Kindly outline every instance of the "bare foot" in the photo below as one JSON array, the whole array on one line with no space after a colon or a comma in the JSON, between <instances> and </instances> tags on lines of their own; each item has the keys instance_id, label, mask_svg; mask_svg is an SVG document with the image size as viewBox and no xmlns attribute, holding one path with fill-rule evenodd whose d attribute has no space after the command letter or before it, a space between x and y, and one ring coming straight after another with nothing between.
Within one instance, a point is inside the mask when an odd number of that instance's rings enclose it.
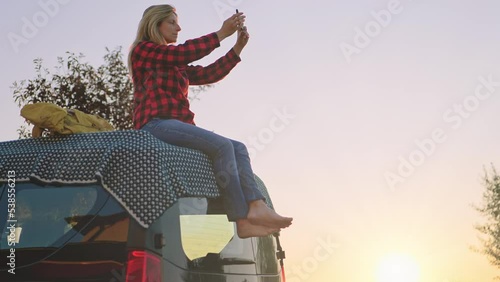
<instances>
[{"instance_id":1,"label":"bare foot","mask_svg":"<svg viewBox=\"0 0 500 282\"><path fill-rule=\"evenodd\" d=\"M249 203L249 211L247 215L248 221L254 225L261 225L273 228L285 228L291 225L293 218L288 217L284 217L278 214L273 210L267 206L263 200L258 200Z\"/></svg>"},{"instance_id":2,"label":"bare foot","mask_svg":"<svg viewBox=\"0 0 500 282\"><path fill-rule=\"evenodd\" d=\"M278 228L273 228L265 226L259 225L255 225L249 222L248 219L240 219L236 221L237 229L237 233L240 238L258 237L262 237L270 235L279 231L281 230Z\"/></svg>"}]
</instances>

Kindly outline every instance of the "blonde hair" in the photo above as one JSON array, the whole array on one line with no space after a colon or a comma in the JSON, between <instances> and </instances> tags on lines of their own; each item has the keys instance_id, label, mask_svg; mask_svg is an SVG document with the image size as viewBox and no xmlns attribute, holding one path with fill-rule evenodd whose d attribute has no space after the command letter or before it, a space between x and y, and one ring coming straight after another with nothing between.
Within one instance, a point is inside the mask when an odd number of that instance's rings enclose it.
<instances>
[{"instance_id":1,"label":"blonde hair","mask_svg":"<svg viewBox=\"0 0 500 282\"><path fill-rule=\"evenodd\" d=\"M174 7L170 5L154 5L147 8L144 12L141 20L138 27L136 38L130 48L128 58L128 65L130 74L132 77L132 71L131 54L134 49L140 42L145 41L151 41L158 44L165 44L167 43L159 31L159 27L162 21L168 17L173 14L177 15Z\"/></svg>"}]
</instances>

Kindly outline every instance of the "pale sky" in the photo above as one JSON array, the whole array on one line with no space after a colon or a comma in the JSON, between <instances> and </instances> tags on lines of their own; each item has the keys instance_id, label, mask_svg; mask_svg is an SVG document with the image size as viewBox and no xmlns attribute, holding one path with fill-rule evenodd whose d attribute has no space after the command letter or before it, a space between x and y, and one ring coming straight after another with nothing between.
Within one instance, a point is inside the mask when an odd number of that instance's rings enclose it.
<instances>
[{"instance_id":1,"label":"pale sky","mask_svg":"<svg viewBox=\"0 0 500 282\"><path fill-rule=\"evenodd\" d=\"M275 206L280 213L294 217L294 225L282 232L282 244L287 253L286 266L289 282L304 281L381 282L376 278L384 258L393 252L409 258L419 267L419 282L485 282L500 274L483 255L471 251L471 246L480 246L473 225L482 220L470 205L480 203L482 191L481 180L484 166L499 165L498 156L500 107L500 16L500 2L493 0L464 1L398 0L327 1L190 0L168 2L177 8L181 28L179 43L218 30L223 22L236 8L246 14L250 40L242 55L242 62L224 79L192 105L199 126L247 143L252 150L254 170L267 184ZM2 75L0 79L1 141L17 139L16 130L22 122L10 88L14 81L34 78L33 59L43 58L45 67L53 70L58 56L65 56L66 51L86 54L86 60L96 67L102 63L106 48L122 46L125 54L134 37L142 13L149 5L163 3L155 1L40 0L36 1L4 1L0 19ZM221 47L196 64L208 64L227 52L236 40L232 36L221 43Z\"/></svg>"}]
</instances>

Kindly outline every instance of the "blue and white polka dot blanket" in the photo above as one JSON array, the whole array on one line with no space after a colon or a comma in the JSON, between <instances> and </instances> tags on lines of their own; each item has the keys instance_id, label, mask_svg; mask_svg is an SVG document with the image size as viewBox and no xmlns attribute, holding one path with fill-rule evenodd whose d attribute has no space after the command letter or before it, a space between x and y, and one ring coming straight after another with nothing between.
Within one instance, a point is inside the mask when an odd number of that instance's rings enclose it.
<instances>
[{"instance_id":1,"label":"blue and white polka dot blanket","mask_svg":"<svg viewBox=\"0 0 500 282\"><path fill-rule=\"evenodd\" d=\"M211 162L206 155L199 151L171 145L163 142L147 132L139 130L90 133L17 140L0 143L0 182L7 182L7 171L15 171L17 182L38 181L49 183L78 184L87 183L98 183L120 202L123 206L143 227L147 227L160 216L181 197L201 197L214 198L220 195L216 184ZM262 181L256 176L257 183L272 208L272 203Z\"/></svg>"}]
</instances>

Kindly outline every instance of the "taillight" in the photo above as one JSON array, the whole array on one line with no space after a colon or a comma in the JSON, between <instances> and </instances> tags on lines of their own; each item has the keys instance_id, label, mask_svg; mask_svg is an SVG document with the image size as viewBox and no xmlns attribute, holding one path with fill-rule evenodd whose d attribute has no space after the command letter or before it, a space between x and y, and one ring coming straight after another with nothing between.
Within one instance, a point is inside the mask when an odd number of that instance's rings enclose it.
<instances>
[{"instance_id":1,"label":"taillight","mask_svg":"<svg viewBox=\"0 0 500 282\"><path fill-rule=\"evenodd\" d=\"M285 272L284 267L285 251L284 252L280 243L279 236L279 232L275 233L273 235L276 239L277 249L276 256L280 263L281 270L282 282L286 282Z\"/></svg>"},{"instance_id":2,"label":"taillight","mask_svg":"<svg viewBox=\"0 0 500 282\"><path fill-rule=\"evenodd\" d=\"M161 282L161 261L159 257L155 255L149 253L145 251L130 251L128 256L126 276L126 282Z\"/></svg>"},{"instance_id":3,"label":"taillight","mask_svg":"<svg viewBox=\"0 0 500 282\"><path fill-rule=\"evenodd\" d=\"M284 267L282 264L281 268L282 282L286 282L286 280Z\"/></svg>"}]
</instances>

